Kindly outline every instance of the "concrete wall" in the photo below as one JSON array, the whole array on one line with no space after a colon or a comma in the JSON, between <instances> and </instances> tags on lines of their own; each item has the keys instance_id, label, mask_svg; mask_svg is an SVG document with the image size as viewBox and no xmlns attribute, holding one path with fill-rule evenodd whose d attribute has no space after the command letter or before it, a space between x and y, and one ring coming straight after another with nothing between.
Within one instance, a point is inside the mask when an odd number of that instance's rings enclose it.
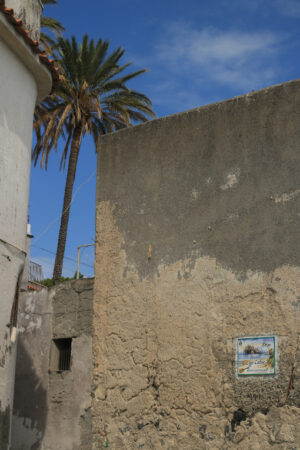
<instances>
[{"instance_id":1,"label":"concrete wall","mask_svg":"<svg viewBox=\"0 0 300 450\"><path fill-rule=\"evenodd\" d=\"M20 305L20 315L19 322L20 330L18 344L12 440L12 450L86 450L90 448L91 434L91 421L90 414L92 370L92 344L91 340L92 314L92 299L93 279L84 279L79 281L66 282L51 289L38 292L22 294ZM72 338L71 370L65 371L55 370L51 365L52 338Z\"/></svg>"},{"instance_id":2,"label":"concrete wall","mask_svg":"<svg viewBox=\"0 0 300 450\"><path fill-rule=\"evenodd\" d=\"M300 126L300 82L298 80L237 98L168 117L102 137L99 142L99 167L98 171L93 353L94 357L93 448L99 450L108 444L110 448L200 449L289 449L296 448L300 441L299 301L300 297ZM236 368L236 337L276 335L277 375L239 377Z\"/></svg>"}]
</instances>

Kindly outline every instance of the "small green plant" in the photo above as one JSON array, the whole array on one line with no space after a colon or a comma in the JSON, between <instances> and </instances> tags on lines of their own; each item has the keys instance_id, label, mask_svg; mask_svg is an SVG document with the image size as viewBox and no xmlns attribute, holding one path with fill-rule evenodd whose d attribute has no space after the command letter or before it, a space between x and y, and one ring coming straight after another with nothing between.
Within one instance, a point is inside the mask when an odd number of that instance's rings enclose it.
<instances>
[{"instance_id":1,"label":"small green plant","mask_svg":"<svg viewBox=\"0 0 300 450\"><path fill-rule=\"evenodd\" d=\"M49 288L55 285L54 280L53 278L46 278L40 283L43 285ZM61 277L59 281L61 283L76 279L76 277L77 273L75 272L73 277ZM84 277L84 275L79 272L79 279L85 278Z\"/></svg>"},{"instance_id":2,"label":"small green plant","mask_svg":"<svg viewBox=\"0 0 300 450\"><path fill-rule=\"evenodd\" d=\"M272 356L270 356L267 361L267 363L270 367L274 368L275 364L274 355Z\"/></svg>"}]
</instances>

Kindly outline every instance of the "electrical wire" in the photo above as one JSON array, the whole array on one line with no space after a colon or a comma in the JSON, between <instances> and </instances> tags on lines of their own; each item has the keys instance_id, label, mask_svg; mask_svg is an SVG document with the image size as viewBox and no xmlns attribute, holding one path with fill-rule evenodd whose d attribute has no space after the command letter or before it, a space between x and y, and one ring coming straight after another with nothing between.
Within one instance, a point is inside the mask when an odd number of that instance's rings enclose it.
<instances>
[{"instance_id":1,"label":"electrical wire","mask_svg":"<svg viewBox=\"0 0 300 450\"><path fill-rule=\"evenodd\" d=\"M46 272L48 269L49 273L53 271L53 264L49 263L45 258L41 257L33 257L32 262L40 264L44 270L46 267ZM70 268L71 267L65 267L64 265L64 273L69 273L71 277L73 275L74 275L75 270ZM49 275L49 278L51 278L51 275ZM46 278L48 278L47 276Z\"/></svg>"},{"instance_id":2,"label":"electrical wire","mask_svg":"<svg viewBox=\"0 0 300 450\"><path fill-rule=\"evenodd\" d=\"M75 199L78 193L83 186L89 182L93 178L96 173L96 169L76 190L73 196L72 197L70 204L67 207L58 217L48 224L44 231L38 236L35 239L34 237L34 242L37 243L40 238L46 234L49 230L63 215L71 206Z\"/></svg>"},{"instance_id":3,"label":"electrical wire","mask_svg":"<svg viewBox=\"0 0 300 450\"><path fill-rule=\"evenodd\" d=\"M35 244L31 244L33 245L31 246L39 249L43 251L51 254L56 255L56 253L47 249L37 246ZM71 261L77 264L77 262L76 260L66 256L64 256L64 259ZM86 263L81 262L80 264L88 267L94 269L94 267L93 266Z\"/></svg>"}]
</instances>

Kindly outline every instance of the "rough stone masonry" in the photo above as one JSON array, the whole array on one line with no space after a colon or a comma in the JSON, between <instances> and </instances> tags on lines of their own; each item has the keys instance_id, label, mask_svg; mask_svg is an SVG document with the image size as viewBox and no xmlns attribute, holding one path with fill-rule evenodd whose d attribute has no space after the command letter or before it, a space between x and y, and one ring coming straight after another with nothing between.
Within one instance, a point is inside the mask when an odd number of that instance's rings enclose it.
<instances>
[{"instance_id":1,"label":"rough stone masonry","mask_svg":"<svg viewBox=\"0 0 300 450\"><path fill-rule=\"evenodd\" d=\"M92 418L93 422L93 449L205 449L300 449L299 313L300 303L300 81L296 80L247 95L154 121L102 137L99 141L99 158L97 196L97 239L95 272L93 357L94 361ZM274 335L276 342L276 375L239 376L236 359L236 338Z\"/></svg>"}]
</instances>

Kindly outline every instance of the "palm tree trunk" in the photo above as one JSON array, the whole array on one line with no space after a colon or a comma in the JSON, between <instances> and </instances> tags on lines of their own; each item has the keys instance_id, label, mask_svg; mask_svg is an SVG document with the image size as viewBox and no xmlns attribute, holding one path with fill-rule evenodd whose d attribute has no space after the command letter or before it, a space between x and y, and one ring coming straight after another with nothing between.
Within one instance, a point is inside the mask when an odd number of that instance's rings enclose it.
<instances>
[{"instance_id":1,"label":"palm tree trunk","mask_svg":"<svg viewBox=\"0 0 300 450\"><path fill-rule=\"evenodd\" d=\"M70 205L72 197L72 194L75 177L78 158L82 135L82 129L81 125L77 125L74 130L73 134L71 147L68 166L68 170L65 188L64 199L59 234L55 263L54 267L53 276L54 284L60 281L62 274L63 263L65 248L69 218L70 209Z\"/></svg>"}]
</instances>

